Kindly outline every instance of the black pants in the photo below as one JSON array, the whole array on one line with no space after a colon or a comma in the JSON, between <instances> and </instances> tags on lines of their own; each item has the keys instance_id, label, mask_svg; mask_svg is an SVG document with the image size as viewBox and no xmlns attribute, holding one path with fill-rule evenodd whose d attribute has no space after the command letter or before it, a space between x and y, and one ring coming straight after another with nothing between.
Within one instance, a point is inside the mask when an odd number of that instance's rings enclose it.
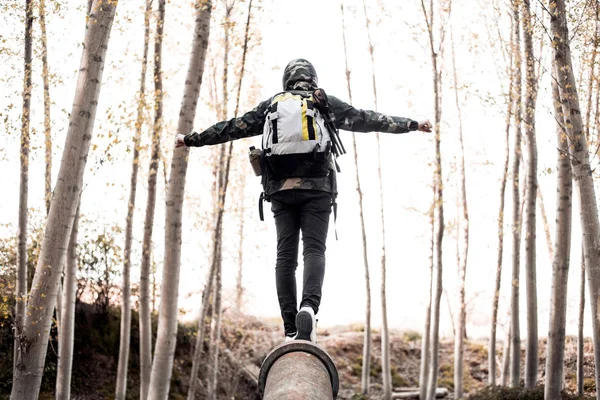
<instances>
[{"instance_id":1,"label":"black pants","mask_svg":"<svg viewBox=\"0 0 600 400\"><path fill-rule=\"evenodd\" d=\"M295 320L297 312L296 280L295 273L297 266L300 230L302 232L304 265L302 298L299 307L310 306L317 314L320 304L322 287L325 269L325 259L326 241L331 210L331 194L323 191L291 189L277 192L272 195L271 199L277 234L276 284L281 313L284 323L285 334L290 335L296 332Z\"/></svg>"}]
</instances>

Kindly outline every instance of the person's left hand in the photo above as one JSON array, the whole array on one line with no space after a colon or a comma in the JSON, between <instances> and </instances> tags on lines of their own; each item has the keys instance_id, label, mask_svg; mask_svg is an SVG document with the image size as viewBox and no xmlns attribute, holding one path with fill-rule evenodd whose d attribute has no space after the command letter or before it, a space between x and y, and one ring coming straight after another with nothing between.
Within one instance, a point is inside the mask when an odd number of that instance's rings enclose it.
<instances>
[{"instance_id":1,"label":"person's left hand","mask_svg":"<svg viewBox=\"0 0 600 400\"><path fill-rule=\"evenodd\" d=\"M418 122L418 130L424 132L432 132L432 125L430 121L428 120L423 120Z\"/></svg>"},{"instance_id":2,"label":"person's left hand","mask_svg":"<svg viewBox=\"0 0 600 400\"><path fill-rule=\"evenodd\" d=\"M185 146L185 142L184 141L185 135L181 134L177 134L175 138L175 148L179 148Z\"/></svg>"}]
</instances>

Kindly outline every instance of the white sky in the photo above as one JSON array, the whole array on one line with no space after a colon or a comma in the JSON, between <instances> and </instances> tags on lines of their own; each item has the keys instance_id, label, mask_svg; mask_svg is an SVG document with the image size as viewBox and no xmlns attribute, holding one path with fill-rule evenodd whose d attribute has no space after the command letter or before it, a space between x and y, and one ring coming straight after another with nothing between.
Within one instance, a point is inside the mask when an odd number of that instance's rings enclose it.
<instances>
[{"instance_id":1,"label":"white sky","mask_svg":"<svg viewBox=\"0 0 600 400\"><path fill-rule=\"evenodd\" d=\"M468 333L478 338L487 336L497 249L497 222L499 182L504 154L504 98L494 63L501 58L499 49L489 46L484 22L492 13L471 1L454 0L453 18L466 152L468 201L471 220L469 262L467 275ZM433 146L432 134L412 133L400 136L381 134L385 198L388 287L388 319L391 327L421 330L427 296L430 231L425 213L430 206ZM124 223L132 155L126 151L134 135L123 122L135 118L134 95L138 91L143 29L142 1L121 0L111 38L93 141L97 148L90 154L82 203L83 214L101 224ZM265 0L257 17L262 42L248 54L249 75L244 84L242 104L245 110L280 90L282 69L292 58L305 57L315 65L322 88L347 101L339 2L307 0L301 6ZM433 118L431 67L419 2L368 1L374 40L379 111L415 119ZM330 229L327 257L328 262L319 321L320 326L363 322L365 300L364 279L353 158L351 152L340 160L338 242ZM15 53L0 52L0 169L4 192L0 199L0 225L4 232L16 233L19 179L19 128L22 66L21 23L8 13L0 26L0 36ZM279 313L274 281L275 231L267 203L265 223L258 222L256 200L262 188L245 164L247 147L260 141L256 138L236 143L235 175L248 174L245 199L247 236L244 242L244 285L247 291L246 312L276 319ZM205 281L210 249L205 217L211 206L209 173L213 153L209 148L191 149L187 181L179 307L190 312L181 318L193 318ZM54 179L58 171L73 95L83 36L83 10L70 3L61 10L62 19L49 17L50 68L64 79L53 88ZM188 2L169 2L164 47L166 147L170 148L178 115L193 28L193 13ZM376 171L376 146L374 134L357 134L362 181L364 186L373 300L373 327L380 324L380 223ZM361 108L373 108L371 69L361 1L343 2L352 10L345 16L354 105ZM537 113L540 183L553 235L555 198L555 138L547 73L541 79ZM444 75L442 132L447 226L456 220L455 164L458 153L458 124L452 83L448 74ZM34 64L33 142L30 176L29 207L40 210L43 206L43 154L40 62ZM538 296L540 336L547 332L551 269L540 218L538 222ZM576 332L580 237L578 214L574 214L571 272L569 285L568 334ZM226 237L224 281L229 298L233 298L238 237L235 218L230 214L225 221ZM144 151L141 163L135 221L136 254L140 254L147 185L148 151ZM447 231L444 241L444 283L455 311L455 233ZM164 248L164 187L161 171L154 232L155 259L161 266ZM211 69L208 61L195 128L201 130L218 121L208 106ZM505 246L500 321L507 315L511 244L509 223L505 223ZM213 13L210 52L220 68L221 6ZM442 298L442 331L451 333L448 301ZM112 159L99 164L110 141L117 137L119 141L110 148ZM510 222L511 197L508 183L505 222ZM247 6L242 4L237 16L241 32ZM352 146L349 133L341 133L347 150ZM139 275L139 259L134 259L133 278ZM450 67L450 52L447 48L445 66ZM10 4L0 6L3 15Z\"/></svg>"}]
</instances>

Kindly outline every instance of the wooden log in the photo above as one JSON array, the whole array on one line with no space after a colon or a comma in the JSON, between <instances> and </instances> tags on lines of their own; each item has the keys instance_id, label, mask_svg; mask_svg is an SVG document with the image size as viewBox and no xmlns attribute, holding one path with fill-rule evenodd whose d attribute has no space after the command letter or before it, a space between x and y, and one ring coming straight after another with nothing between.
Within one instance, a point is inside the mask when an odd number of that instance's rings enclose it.
<instances>
[{"instance_id":1,"label":"wooden log","mask_svg":"<svg viewBox=\"0 0 600 400\"><path fill-rule=\"evenodd\" d=\"M403 389L394 389L397 391L392 394L392 399L419 399L420 393L418 388L407 388ZM436 388L436 398L446 398L450 392L445 388ZM406 391L407 389L410 390L412 389L414 391Z\"/></svg>"}]
</instances>

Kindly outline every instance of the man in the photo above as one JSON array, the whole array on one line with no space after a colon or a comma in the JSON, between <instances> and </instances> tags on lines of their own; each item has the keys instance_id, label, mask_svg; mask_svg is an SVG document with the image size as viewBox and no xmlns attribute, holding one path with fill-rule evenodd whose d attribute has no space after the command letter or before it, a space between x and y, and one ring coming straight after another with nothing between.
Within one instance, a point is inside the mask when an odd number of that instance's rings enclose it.
<instances>
[{"instance_id":1,"label":"man","mask_svg":"<svg viewBox=\"0 0 600 400\"><path fill-rule=\"evenodd\" d=\"M304 173L314 170L305 159L295 174L283 176L264 162L263 181L265 198L271 202L277 233L276 284L281 313L284 323L286 341L295 339L316 341L316 315L319 308L325 268L325 253L330 214L337 192L333 157L329 153L325 156L328 167L325 173ZM237 118L217 123L203 132L176 136L175 147L214 145L237 139L264 134L272 124L273 115L282 112L282 107L274 108L275 97L262 102L253 110ZM328 109L335 117L335 128L359 132L373 132L404 133L417 130L431 133L431 124L427 120L418 122L407 118L388 116L372 111L356 109L350 105L332 96L325 96ZM295 59L286 66L283 77L283 90L301 98L307 98L318 93L317 74L312 64L305 59ZM299 312L296 296L296 272L300 232L302 232L304 266L302 299ZM315 123L319 135L328 133ZM285 124L281 120L279 130ZM263 148L266 142L263 135ZM266 160L270 154L265 154Z\"/></svg>"}]
</instances>

